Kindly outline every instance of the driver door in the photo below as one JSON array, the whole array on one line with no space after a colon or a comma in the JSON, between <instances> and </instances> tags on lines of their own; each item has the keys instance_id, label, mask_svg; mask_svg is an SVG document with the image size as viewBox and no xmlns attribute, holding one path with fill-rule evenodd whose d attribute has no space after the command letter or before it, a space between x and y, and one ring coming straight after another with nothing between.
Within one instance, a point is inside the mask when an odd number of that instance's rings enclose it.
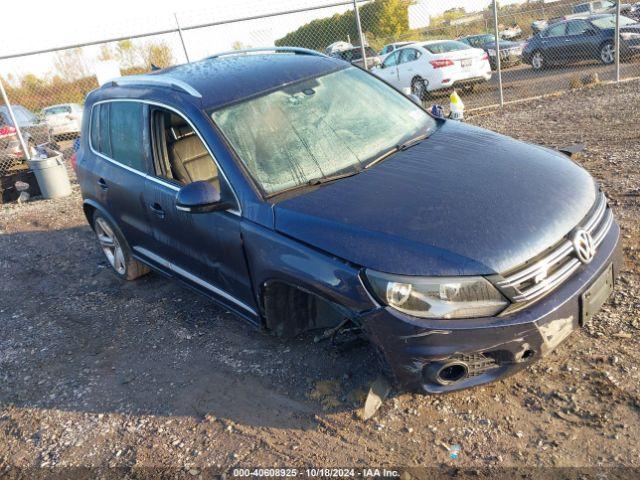
<instances>
[{"instance_id":1,"label":"driver door","mask_svg":"<svg viewBox=\"0 0 640 480\"><path fill-rule=\"evenodd\" d=\"M153 175L149 175L146 182L144 196L154 234L154 245L152 251L141 252L170 274L180 278L191 286L220 300L242 313L254 314L256 309L249 273L245 261L240 228L241 217L235 196L208 148L190 122L175 112L152 105L150 113L153 159ZM196 214L178 210L175 203L177 193L182 186L195 181L206 181L212 183L221 193L221 197L229 200L236 206L226 211L222 211Z\"/></svg>"},{"instance_id":2,"label":"driver door","mask_svg":"<svg viewBox=\"0 0 640 480\"><path fill-rule=\"evenodd\" d=\"M399 83L399 79L397 66L400 52L396 50L387 56L382 64L380 69L378 73L379 77L395 87L400 89Z\"/></svg>"}]
</instances>

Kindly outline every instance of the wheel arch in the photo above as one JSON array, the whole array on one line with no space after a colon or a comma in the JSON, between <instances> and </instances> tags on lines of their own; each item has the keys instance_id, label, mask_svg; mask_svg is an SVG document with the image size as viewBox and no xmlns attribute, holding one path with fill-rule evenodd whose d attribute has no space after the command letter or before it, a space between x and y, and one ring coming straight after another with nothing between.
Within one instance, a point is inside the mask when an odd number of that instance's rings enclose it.
<instances>
[{"instance_id":1,"label":"wheel arch","mask_svg":"<svg viewBox=\"0 0 640 480\"><path fill-rule=\"evenodd\" d=\"M320 328L333 325L337 318L356 317L362 312L375 307L360 278L360 268L334 256L298 241L271 229L252 223L244 223L243 228L243 240L248 268L251 275L255 298L260 310L260 319L263 326L284 336L294 335L307 328ZM289 304L312 313L310 321L302 321L302 316L288 308L283 299L289 299ZM328 318L313 317L319 312ZM328 311L333 311L334 315L330 315ZM294 318L288 319L291 314Z\"/></svg>"}]
</instances>

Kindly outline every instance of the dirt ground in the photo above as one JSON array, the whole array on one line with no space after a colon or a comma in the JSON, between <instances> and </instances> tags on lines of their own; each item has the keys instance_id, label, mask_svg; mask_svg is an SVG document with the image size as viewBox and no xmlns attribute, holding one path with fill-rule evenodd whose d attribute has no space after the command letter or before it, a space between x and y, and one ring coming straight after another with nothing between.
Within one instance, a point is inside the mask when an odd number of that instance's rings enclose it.
<instances>
[{"instance_id":1,"label":"dirt ground","mask_svg":"<svg viewBox=\"0 0 640 480\"><path fill-rule=\"evenodd\" d=\"M112 474L117 478L165 473L170 477L200 477L238 467L438 467L447 474L467 472L480 477L497 472L496 467L640 467L640 372L638 365L640 322L640 83L630 82L617 86L600 86L472 117L468 121L525 140L554 147L581 141L588 147L578 161L603 184L622 227L625 261L614 295L588 329L574 332L553 354L515 376L485 387L435 397L394 392L374 418L364 423L357 415L369 383L379 374L374 357L367 346L348 348L313 342L309 336L286 342L255 330L239 318L154 273L132 283L122 283L111 272L83 216L77 184L70 198L1 206L0 215L0 477L50 477L57 472L83 472L62 467L93 467L86 479ZM460 455L453 460L447 447L460 445ZM419 477L429 470L411 470Z\"/></svg>"}]
</instances>

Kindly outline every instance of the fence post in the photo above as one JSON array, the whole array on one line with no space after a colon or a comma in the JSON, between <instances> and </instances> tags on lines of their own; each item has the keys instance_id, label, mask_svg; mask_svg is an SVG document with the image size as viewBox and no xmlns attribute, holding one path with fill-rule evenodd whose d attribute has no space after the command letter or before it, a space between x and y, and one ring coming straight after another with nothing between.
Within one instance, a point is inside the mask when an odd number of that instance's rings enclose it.
<instances>
[{"instance_id":1,"label":"fence post","mask_svg":"<svg viewBox=\"0 0 640 480\"><path fill-rule=\"evenodd\" d=\"M495 31L494 29L496 48L495 47L496 59L496 64L498 77L499 99L500 107L504 107L504 101L502 81L501 70L500 50L499 39L498 14L497 4L497 0L493 0L494 25Z\"/></svg>"},{"instance_id":2,"label":"fence post","mask_svg":"<svg viewBox=\"0 0 640 480\"><path fill-rule=\"evenodd\" d=\"M616 1L616 11L615 34L615 40L614 44L615 54L615 62L616 76L615 74L616 83L620 82L620 27L620 18L621 8L620 1Z\"/></svg>"},{"instance_id":3,"label":"fence post","mask_svg":"<svg viewBox=\"0 0 640 480\"><path fill-rule=\"evenodd\" d=\"M16 120L12 107L10 103L3 84L2 80L0 78L0 93L5 104L11 120L16 131L17 136L22 150L27 160L31 160L31 155L22 135L19 124Z\"/></svg>"},{"instance_id":4,"label":"fence post","mask_svg":"<svg viewBox=\"0 0 640 480\"><path fill-rule=\"evenodd\" d=\"M357 0L353 0L354 9L355 13L357 29L360 41L361 53L363 61L363 65L365 70L368 68L367 63L365 47L364 42L364 36L362 30L360 17L359 13L359 9L357 4Z\"/></svg>"},{"instance_id":5,"label":"fence post","mask_svg":"<svg viewBox=\"0 0 640 480\"><path fill-rule=\"evenodd\" d=\"M184 41L182 30L178 20L177 13L174 13L174 16L179 36L184 52L187 62L187 63L191 63L189 58L188 53L185 42Z\"/></svg>"}]
</instances>

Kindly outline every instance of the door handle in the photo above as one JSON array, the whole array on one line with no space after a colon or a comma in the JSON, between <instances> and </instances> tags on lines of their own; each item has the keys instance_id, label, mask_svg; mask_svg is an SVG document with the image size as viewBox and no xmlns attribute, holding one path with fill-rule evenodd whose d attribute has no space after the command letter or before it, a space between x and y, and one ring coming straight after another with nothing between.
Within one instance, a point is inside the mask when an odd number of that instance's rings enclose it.
<instances>
[{"instance_id":1,"label":"door handle","mask_svg":"<svg viewBox=\"0 0 640 480\"><path fill-rule=\"evenodd\" d=\"M107 190L108 188L108 186L106 182L103 178L100 178L97 182L98 186L103 190Z\"/></svg>"},{"instance_id":2,"label":"door handle","mask_svg":"<svg viewBox=\"0 0 640 480\"><path fill-rule=\"evenodd\" d=\"M161 206L156 202L157 203L150 204L149 207L152 212L161 219L165 217L165 213Z\"/></svg>"}]
</instances>

